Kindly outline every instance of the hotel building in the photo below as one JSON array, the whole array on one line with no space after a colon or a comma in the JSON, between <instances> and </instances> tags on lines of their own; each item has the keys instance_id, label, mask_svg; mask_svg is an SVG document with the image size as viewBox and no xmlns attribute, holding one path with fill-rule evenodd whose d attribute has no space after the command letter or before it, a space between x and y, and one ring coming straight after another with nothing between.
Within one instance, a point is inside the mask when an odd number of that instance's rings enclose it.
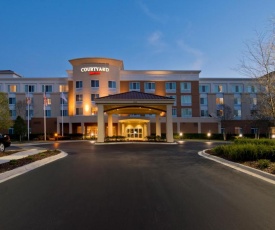
<instances>
[{"instance_id":1,"label":"hotel building","mask_svg":"<svg viewBox=\"0 0 275 230\"><path fill-rule=\"evenodd\" d=\"M95 136L99 142L104 142L105 136L124 136L130 140L144 140L148 136L152 134L160 135L165 134L168 142L173 142L173 134L188 133L222 133L225 129L229 133L254 133L257 128L251 117L251 113L257 102L256 90L251 79L235 78L199 78L200 70L125 70L123 61L109 58L80 58L69 60L73 68L67 71L67 77L47 78L25 78L10 70L0 70L0 91L7 93L9 100L10 114L14 120L19 115L30 122L30 133L44 133L44 120L46 120L47 133L72 134L79 133L88 136ZM9 133L14 132L11 127Z\"/></svg>"}]
</instances>

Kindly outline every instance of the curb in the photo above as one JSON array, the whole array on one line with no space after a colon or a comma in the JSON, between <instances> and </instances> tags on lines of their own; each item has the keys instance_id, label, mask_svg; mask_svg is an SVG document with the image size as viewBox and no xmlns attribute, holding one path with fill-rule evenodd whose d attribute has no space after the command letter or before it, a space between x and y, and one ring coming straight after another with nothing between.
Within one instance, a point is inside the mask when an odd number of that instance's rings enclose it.
<instances>
[{"instance_id":1,"label":"curb","mask_svg":"<svg viewBox=\"0 0 275 230\"><path fill-rule=\"evenodd\" d=\"M62 151L58 154L57 155L39 160L34 162L17 168L13 170L8 171L0 174L0 183L4 182L8 180L23 174L39 167L57 160L63 158L67 156L68 154Z\"/></svg>"},{"instance_id":2,"label":"curb","mask_svg":"<svg viewBox=\"0 0 275 230\"><path fill-rule=\"evenodd\" d=\"M231 168L249 175L265 181L274 185L275 185L275 175L273 175L263 171L249 167L238 163L229 161L222 158L221 158L208 154L204 151L207 151L205 150L198 152L198 156L199 155L205 158L216 162L222 164Z\"/></svg>"}]
</instances>

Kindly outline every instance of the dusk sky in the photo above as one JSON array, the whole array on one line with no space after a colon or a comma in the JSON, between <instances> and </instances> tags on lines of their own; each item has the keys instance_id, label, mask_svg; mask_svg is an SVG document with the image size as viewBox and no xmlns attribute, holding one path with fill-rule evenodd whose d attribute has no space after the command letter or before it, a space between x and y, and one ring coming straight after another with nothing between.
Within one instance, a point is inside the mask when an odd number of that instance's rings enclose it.
<instances>
[{"instance_id":1,"label":"dusk sky","mask_svg":"<svg viewBox=\"0 0 275 230\"><path fill-rule=\"evenodd\" d=\"M255 38L255 30L260 32L267 29L271 18L275 16L275 0L173 0L169 1L159 0L104 0L100 1L88 0L0 0L0 70L12 70L25 77L66 77L66 70L73 69L67 60L84 57L105 57L123 60L125 70L202 70L200 77L243 77L235 69L241 56L245 41Z\"/></svg>"}]
</instances>

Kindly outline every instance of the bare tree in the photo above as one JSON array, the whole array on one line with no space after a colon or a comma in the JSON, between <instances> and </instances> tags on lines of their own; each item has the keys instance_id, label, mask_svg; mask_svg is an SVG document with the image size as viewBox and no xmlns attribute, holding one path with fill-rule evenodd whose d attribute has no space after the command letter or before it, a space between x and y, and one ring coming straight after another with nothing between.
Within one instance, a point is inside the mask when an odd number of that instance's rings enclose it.
<instances>
[{"instance_id":1,"label":"bare tree","mask_svg":"<svg viewBox=\"0 0 275 230\"><path fill-rule=\"evenodd\" d=\"M267 30L263 33L256 32L256 39L245 43L245 49L243 57L240 62L240 65L238 69L241 73L247 76L254 78L257 91L257 113L259 117L268 117L275 124L275 59L275 22L273 19L271 22L271 28Z\"/></svg>"},{"instance_id":2,"label":"bare tree","mask_svg":"<svg viewBox=\"0 0 275 230\"><path fill-rule=\"evenodd\" d=\"M19 116L25 120L26 118L26 110L27 102L23 100L19 100L21 101L17 101L16 104L16 112L17 116Z\"/></svg>"}]
</instances>

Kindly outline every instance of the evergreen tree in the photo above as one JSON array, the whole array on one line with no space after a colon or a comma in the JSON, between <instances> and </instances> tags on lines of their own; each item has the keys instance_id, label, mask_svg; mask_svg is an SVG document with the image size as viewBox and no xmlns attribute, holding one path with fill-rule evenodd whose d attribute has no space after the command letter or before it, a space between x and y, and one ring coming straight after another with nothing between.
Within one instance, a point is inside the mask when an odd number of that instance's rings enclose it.
<instances>
[{"instance_id":1,"label":"evergreen tree","mask_svg":"<svg viewBox=\"0 0 275 230\"><path fill-rule=\"evenodd\" d=\"M21 116L17 116L16 120L15 120L13 128L14 128L14 134L19 135L19 138L21 142L22 136L26 135L27 131L27 126L24 120Z\"/></svg>"},{"instance_id":2,"label":"evergreen tree","mask_svg":"<svg viewBox=\"0 0 275 230\"><path fill-rule=\"evenodd\" d=\"M8 98L6 94L2 92L0 92L0 131L3 132L12 126L12 122L9 111L9 105Z\"/></svg>"}]
</instances>

